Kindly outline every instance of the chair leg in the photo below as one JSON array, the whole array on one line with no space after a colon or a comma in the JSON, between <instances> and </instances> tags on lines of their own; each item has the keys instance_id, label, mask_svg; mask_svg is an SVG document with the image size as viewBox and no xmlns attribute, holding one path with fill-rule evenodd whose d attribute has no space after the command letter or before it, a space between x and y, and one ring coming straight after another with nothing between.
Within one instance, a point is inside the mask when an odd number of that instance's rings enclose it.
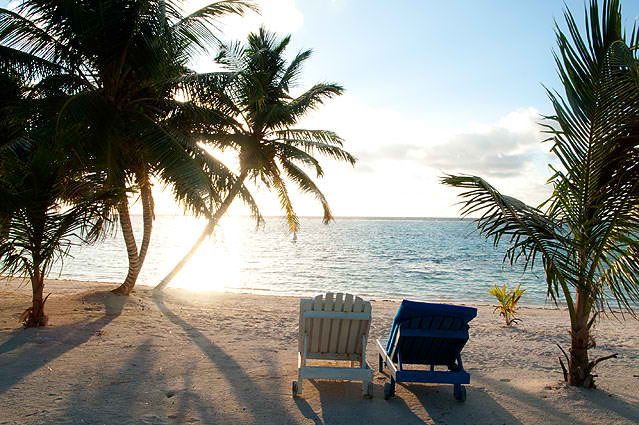
<instances>
[{"instance_id":1,"label":"chair leg","mask_svg":"<svg viewBox=\"0 0 639 425\"><path fill-rule=\"evenodd\" d=\"M366 398L372 398L373 396L373 385L371 381L363 381L363 397Z\"/></svg>"},{"instance_id":2,"label":"chair leg","mask_svg":"<svg viewBox=\"0 0 639 425\"><path fill-rule=\"evenodd\" d=\"M301 372L301 370L298 371L297 390L297 394L300 395L303 393L303 378Z\"/></svg>"},{"instance_id":3,"label":"chair leg","mask_svg":"<svg viewBox=\"0 0 639 425\"><path fill-rule=\"evenodd\" d=\"M388 400L395 395L395 380L391 375L390 380L390 382L385 383L384 386L384 400Z\"/></svg>"},{"instance_id":4,"label":"chair leg","mask_svg":"<svg viewBox=\"0 0 639 425\"><path fill-rule=\"evenodd\" d=\"M381 374L383 371L384 362L381 354L378 354L378 369Z\"/></svg>"}]
</instances>

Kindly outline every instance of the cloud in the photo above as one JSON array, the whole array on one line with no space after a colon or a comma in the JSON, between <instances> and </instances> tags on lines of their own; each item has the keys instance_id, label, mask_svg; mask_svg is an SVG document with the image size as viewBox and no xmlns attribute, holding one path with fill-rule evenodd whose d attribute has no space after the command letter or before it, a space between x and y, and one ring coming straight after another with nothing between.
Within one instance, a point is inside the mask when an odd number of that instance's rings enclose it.
<instances>
[{"instance_id":1,"label":"cloud","mask_svg":"<svg viewBox=\"0 0 639 425\"><path fill-rule=\"evenodd\" d=\"M227 40L244 40L249 33L258 30L260 26L264 25L268 30L283 34L296 33L302 26L304 21L304 17L302 13L297 7L295 0L258 0L253 2L259 9L259 14L251 11L246 12L244 16L238 16L234 15L225 17L219 21L219 28L223 36ZM191 12L211 2L207 0L192 0L187 2L187 11Z\"/></svg>"},{"instance_id":2,"label":"cloud","mask_svg":"<svg viewBox=\"0 0 639 425\"><path fill-rule=\"evenodd\" d=\"M495 128L485 133L474 133L460 134L453 136L444 144L426 148L422 160L422 164L435 168L445 170L456 170L468 173L500 177L511 177L523 174L541 152L538 146L540 141L536 133L531 131L522 133L510 131L504 128Z\"/></svg>"},{"instance_id":3,"label":"cloud","mask_svg":"<svg viewBox=\"0 0 639 425\"><path fill-rule=\"evenodd\" d=\"M540 142L544 139L537 122L540 116L535 109L529 108L512 112L500 119L496 124L470 123L466 129L450 130L446 133L439 131L434 134L415 125L396 122L389 126L393 130L396 143L388 143L392 136L387 137L387 141L363 152L359 157L362 162L385 161L411 161L436 170L477 174L490 177L516 177L527 173L534 164L540 161L547 162L547 152ZM404 144L403 140L415 140L415 134L424 134L423 139ZM415 131L410 135L396 129L411 128Z\"/></svg>"},{"instance_id":4,"label":"cloud","mask_svg":"<svg viewBox=\"0 0 639 425\"><path fill-rule=\"evenodd\" d=\"M533 108L528 108L509 113L493 125L470 125L475 131L459 133L452 136L444 143L425 148L422 161L425 165L439 169L497 177L516 177L521 176L529 172L536 162L547 161L547 149L540 143L544 138L537 123L539 119L539 113Z\"/></svg>"},{"instance_id":5,"label":"cloud","mask_svg":"<svg viewBox=\"0 0 639 425\"><path fill-rule=\"evenodd\" d=\"M248 10L243 16L233 15L225 16L216 23L218 34L223 41L245 41L249 33L256 32L262 25L270 31L274 32L281 36L297 32L302 26L304 22L304 17L302 13L297 7L295 0L254 0L253 2L259 9L259 14ZM193 60L192 67L199 72L205 72L222 71L222 67L214 62L209 55L203 55ZM185 3L185 13L191 13L210 3L210 0L190 0Z\"/></svg>"},{"instance_id":6,"label":"cloud","mask_svg":"<svg viewBox=\"0 0 639 425\"><path fill-rule=\"evenodd\" d=\"M552 187L544 184L550 175L547 165L552 159L548 152L550 145L540 143L546 137L540 133L539 114L534 108L523 108L506 114L492 123L466 123L454 126L387 108L364 104L349 93L328 103L301 123L302 127L334 130L345 139L345 147L358 158L355 169L322 161L327 175L320 182L338 214L370 215L369 210L378 215L454 216L458 212L456 190L441 185L438 180L445 172L475 174L484 177L503 193L512 195L531 205L537 205L548 197ZM343 191L348 191L348 195L340 196Z\"/></svg>"}]
</instances>

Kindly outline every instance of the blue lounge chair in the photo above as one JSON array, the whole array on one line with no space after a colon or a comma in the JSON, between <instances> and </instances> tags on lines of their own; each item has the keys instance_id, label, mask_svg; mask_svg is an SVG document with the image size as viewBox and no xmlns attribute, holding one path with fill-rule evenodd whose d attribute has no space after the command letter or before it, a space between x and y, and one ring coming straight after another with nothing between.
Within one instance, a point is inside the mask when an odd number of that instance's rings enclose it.
<instances>
[{"instance_id":1,"label":"blue lounge chair","mask_svg":"<svg viewBox=\"0 0 639 425\"><path fill-rule=\"evenodd\" d=\"M418 302L403 300L394 319L388 340L377 340L379 355L379 371L382 372L385 365L390 371L390 382L384 385L384 398L388 399L395 394L395 383L400 382L445 383L454 385L454 398L460 401L466 401L466 391L463 385L470 383L470 375L463 369L461 351L468 339L469 322L477 315L477 309L469 307ZM403 369L407 365L429 365L431 370ZM435 366L446 366L447 370L435 370Z\"/></svg>"}]
</instances>

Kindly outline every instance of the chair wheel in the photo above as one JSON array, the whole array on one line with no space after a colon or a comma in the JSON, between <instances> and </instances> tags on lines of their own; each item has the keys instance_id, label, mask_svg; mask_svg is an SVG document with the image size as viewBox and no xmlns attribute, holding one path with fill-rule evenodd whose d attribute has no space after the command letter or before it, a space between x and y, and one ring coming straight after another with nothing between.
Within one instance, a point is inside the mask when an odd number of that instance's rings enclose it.
<instances>
[{"instance_id":1,"label":"chair wheel","mask_svg":"<svg viewBox=\"0 0 639 425\"><path fill-rule=\"evenodd\" d=\"M457 401L461 402L465 402L467 397L466 390L465 386L459 385L455 385L454 388L454 396Z\"/></svg>"},{"instance_id":2,"label":"chair wheel","mask_svg":"<svg viewBox=\"0 0 639 425\"><path fill-rule=\"evenodd\" d=\"M384 386L384 399L386 400L390 399L393 394L392 395L391 384L389 383L385 383Z\"/></svg>"},{"instance_id":3,"label":"chair wheel","mask_svg":"<svg viewBox=\"0 0 639 425\"><path fill-rule=\"evenodd\" d=\"M298 386L297 381L292 381L292 394L293 398L296 398L298 395Z\"/></svg>"}]
</instances>

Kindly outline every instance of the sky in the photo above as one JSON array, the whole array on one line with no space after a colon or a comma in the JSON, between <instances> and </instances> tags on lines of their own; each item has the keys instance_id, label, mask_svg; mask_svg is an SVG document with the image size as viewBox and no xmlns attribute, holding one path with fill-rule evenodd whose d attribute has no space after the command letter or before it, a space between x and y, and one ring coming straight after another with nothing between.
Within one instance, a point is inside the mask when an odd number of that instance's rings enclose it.
<instances>
[{"instance_id":1,"label":"sky","mask_svg":"<svg viewBox=\"0 0 639 425\"><path fill-rule=\"evenodd\" d=\"M440 185L438 179L446 173L464 173L482 176L499 190L535 206L547 198L551 189L545 183L551 174L548 164L554 162L538 122L553 112L543 86L561 91L552 52L555 47L554 20L562 26L564 5L571 9L578 22L584 22L584 0L542 0L528 1L488 0L413 1L341 0L259 0L261 15L229 18L222 23L223 39L241 40L261 25L280 34L292 34L292 41L288 49L289 59L302 49L314 49L294 94L302 92L318 82L336 82L346 89L342 96L327 103L300 122L299 127L334 130L345 140L345 148L359 159L355 166L323 160L325 176L315 181L330 202L334 216L453 217L458 215L458 190ZM277 197L259 187L252 187L253 193L264 215L280 215ZM292 192L297 214L304 216L321 216L321 205L311 197ZM631 28L639 15L639 1L622 0L622 12L627 28ZM179 213L167 192L163 193L156 187L157 214ZM191 65L199 72L217 69L211 58L201 57ZM206 2L201 0L187 0L185 9L194 10ZM243 214L247 211L237 201L229 211L233 214ZM232 156L224 155L222 159L232 166L236 163Z\"/></svg>"}]
</instances>

